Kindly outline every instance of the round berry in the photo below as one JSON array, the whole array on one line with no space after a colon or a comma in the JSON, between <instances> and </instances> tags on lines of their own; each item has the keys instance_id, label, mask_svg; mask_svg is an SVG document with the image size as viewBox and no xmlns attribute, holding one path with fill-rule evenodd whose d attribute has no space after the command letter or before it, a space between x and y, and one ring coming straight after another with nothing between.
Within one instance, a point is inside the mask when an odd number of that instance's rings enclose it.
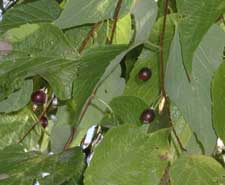
<instances>
[{"instance_id":1,"label":"round berry","mask_svg":"<svg viewBox=\"0 0 225 185\"><path fill-rule=\"evenodd\" d=\"M154 120L155 116L154 110L149 108L145 110L144 110L141 115L140 118L141 122L145 123L143 124L148 124L152 122Z\"/></svg>"},{"instance_id":2,"label":"round berry","mask_svg":"<svg viewBox=\"0 0 225 185\"><path fill-rule=\"evenodd\" d=\"M38 90L34 92L33 92L31 96L31 99L34 104L39 105L44 104L46 100L46 95L42 90Z\"/></svg>"},{"instance_id":3,"label":"round berry","mask_svg":"<svg viewBox=\"0 0 225 185\"><path fill-rule=\"evenodd\" d=\"M44 116L43 115L40 119L40 122L43 128L46 128L48 125L48 119Z\"/></svg>"},{"instance_id":4,"label":"round berry","mask_svg":"<svg viewBox=\"0 0 225 185\"><path fill-rule=\"evenodd\" d=\"M150 79L152 75L152 72L150 68L145 67L143 68L139 71L138 76L139 80L146 81Z\"/></svg>"}]
</instances>

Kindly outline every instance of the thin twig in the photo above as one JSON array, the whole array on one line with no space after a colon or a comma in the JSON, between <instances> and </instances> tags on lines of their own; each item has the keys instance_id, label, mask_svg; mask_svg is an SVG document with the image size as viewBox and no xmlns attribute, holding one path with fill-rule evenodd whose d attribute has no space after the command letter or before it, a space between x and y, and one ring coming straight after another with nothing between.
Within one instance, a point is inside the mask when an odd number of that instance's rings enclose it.
<instances>
[{"instance_id":1,"label":"thin twig","mask_svg":"<svg viewBox=\"0 0 225 185\"><path fill-rule=\"evenodd\" d=\"M46 107L42 112L38 118L38 121L33 124L32 126L24 135L24 136L16 143L19 144L22 142L23 142L23 141L27 136L36 126L37 124L38 126L38 124L43 116L44 116L49 109L54 99L54 95L48 103Z\"/></svg>"},{"instance_id":2,"label":"thin twig","mask_svg":"<svg viewBox=\"0 0 225 185\"><path fill-rule=\"evenodd\" d=\"M118 0L114 13L113 19L114 21L113 22L111 36L108 42L108 44L112 44L115 33L118 20L119 13L121 8L122 2L122 0Z\"/></svg>"},{"instance_id":3,"label":"thin twig","mask_svg":"<svg viewBox=\"0 0 225 185\"><path fill-rule=\"evenodd\" d=\"M84 105L83 109L81 111L80 115L78 119L78 123L80 123L84 116L88 108L91 103L94 96L96 94L97 88L95 88L90 97L89 97ZM64 150L67 150L72 142L75 134L77 130L76 127L73 127L70 135L64 146Z\"/></svg>"},{"instance_id":4,"label":"thin twig","mask_svg":"<svg viewBox=\"0 0 225 185\"><path fill-rule=\"evenodd\" d=\"M182 150L186 151L186 150L183 146L177 134L172 121L170 113L170 109L168 97L167 97L165 88L164 73L164 41L164 37L166 29L166 24L168 9L169 4L169 0L167 0L165 1L164 14L163 23L162 32L160 34L160 48L161 46L160 53L160 75L161 87L162 95L165 99L165 106L167 114L169 120L169 124L172 129L173 132L177 140L179 145Z\"/></svg>"},{"instance_id":5,"label":"thin twig","mask_svg":"<svg viewBox=\"0 0 225 185\"><path fill-rule=\"evenodd\" d=\"M64 146L64 150L66 150L70 147L69 146L72 142L75 134L77 130L76 127L73 127L69 138L68 139L65 145Z\"/></svg>"},{"instance_id":6,"label":"thin twig","mask_svg":"<svg viewBox=\"0 0 225 185\"><path fill-rule=\"evenodd\" d=\"M90 39L90 38L94 36L94 33L99 26L100 26L101 22L96 23L94 24L84 40L82 42L78 50L79 53L83 53L82 52L85 48L87 44Z\"/></svg>"}]
</instances>

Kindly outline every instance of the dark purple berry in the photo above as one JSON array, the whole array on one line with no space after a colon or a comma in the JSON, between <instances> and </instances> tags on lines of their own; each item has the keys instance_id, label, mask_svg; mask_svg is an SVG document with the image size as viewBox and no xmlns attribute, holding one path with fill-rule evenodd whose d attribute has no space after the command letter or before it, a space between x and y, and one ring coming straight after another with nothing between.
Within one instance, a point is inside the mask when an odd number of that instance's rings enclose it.
<instances>
[{"instance_id":1,"label":"dark purple berry","mask_svg":"<svg viewBox=\"0 0 225 185\"><path fill-rule=\"evenodd\" d=\"M145 110L144 110L141 115L140 118L141 122L145 123L143 124L148 124L152 122L154 120L155 116L154 110L149 108Z\"/></svg>"},{"instance_id":2,"label":"dark purple berry","mask_svg":"<svg viewBox=\"0 0 225 185\"><path fill-rule=\"evenodd\" d=\"M48 125L48 119L44 116L43 115L40 119L40 122L43 128L46 128Z\"/></svg>"},{"instance_id":3,"label":"dark purple berry","mask_svg":"<svg viewBox=\"0 0 225 185\"><path fill-rule=\"evenodd\" d=\"M42 90L38 90L34 92L33 92L31 96L31 99L34 104L39 105L44 104L46 100L46 95Z\"/></svg>"},{"instance_id":4,"label":"dark purple berry","mask_svg":"<svg viewBox=\"0 0 225 185\"><path fill-rule=\"evenodd\" d=\"M152 75L152 72L150 68L145 67L143 68L139 71L138 76L139 80L146 81L150 79Z\"/></svg>"}]
</instances>

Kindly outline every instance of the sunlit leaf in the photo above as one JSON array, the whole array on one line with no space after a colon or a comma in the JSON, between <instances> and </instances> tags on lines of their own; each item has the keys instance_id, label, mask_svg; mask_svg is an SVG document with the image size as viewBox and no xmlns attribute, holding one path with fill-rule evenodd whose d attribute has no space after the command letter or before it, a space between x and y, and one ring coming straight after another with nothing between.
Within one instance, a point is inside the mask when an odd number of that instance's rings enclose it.
<instances>
[{"instance_id":1,"label":"sunlit leaf","mask_svg":"<svg viewBox=\"0 0 225 185\"><path fill-rule=\"evenodd\" d=\"M168 130L162 130L149 134L146 133L146 129L143 127L136 127L129 125L124 125L117 128L112 129L108 132L103 141L97 148L95 152L93 160L90 165L87 169L85 173L84 181L85 185L102 185L106 183L111 184L125 185L138 184L143 184L154 185L159 184L160 178L163 174L164 170L166 167L170 156L169 152L168 137Z\"/></svg>"}]
</instances>

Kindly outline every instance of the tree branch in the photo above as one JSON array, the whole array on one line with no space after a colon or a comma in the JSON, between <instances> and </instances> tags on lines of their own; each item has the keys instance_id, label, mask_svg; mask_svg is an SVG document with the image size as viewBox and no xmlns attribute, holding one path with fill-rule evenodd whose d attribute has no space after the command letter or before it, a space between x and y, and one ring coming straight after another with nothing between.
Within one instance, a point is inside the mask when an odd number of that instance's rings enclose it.
<instances>
[{"instance_id":1,"label":"tree branch","mask_svg":"<svg viewBox=\"0 0 225 185\"><path fill-rule=\"evenodd\" d=\"M166 94L165 86L164 75L164 37L166 29L166 23L168 10L169 4L169 0L166 0L165 3L164 10L164 14L163 23L162 32L160 34L160 68L160 75L161 89L162 95L165 99L165 106L169 122L170 127L171 127L174 134L177 140L179 145L182 150L186 151L186 150L183 146L177 134L172 121L170 113L170 107L168 98Z\"/></svg>"}]
</instances>

